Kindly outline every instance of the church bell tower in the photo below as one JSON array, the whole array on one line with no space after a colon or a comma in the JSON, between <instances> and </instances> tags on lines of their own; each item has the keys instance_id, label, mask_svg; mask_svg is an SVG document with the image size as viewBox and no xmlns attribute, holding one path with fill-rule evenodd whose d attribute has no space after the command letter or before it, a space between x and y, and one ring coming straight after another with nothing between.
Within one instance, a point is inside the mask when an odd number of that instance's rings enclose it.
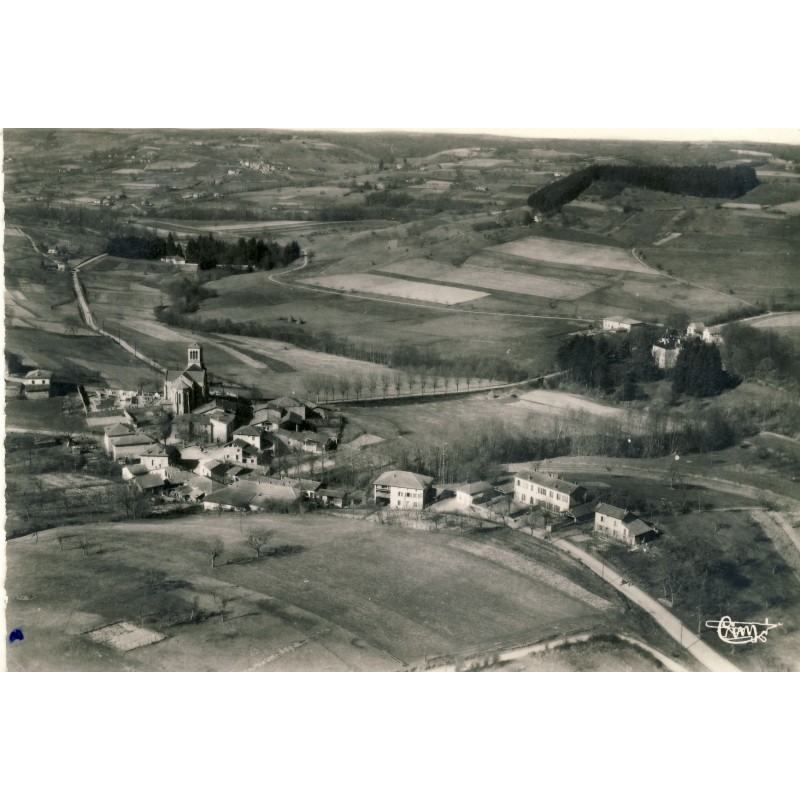
<instances>
[{"instance_id":1,"label":"church bell tower","mask_svg":"<svg viewBox=\"0 0 800 800\"><path fill-rule=\"evenodd\" d=\"M187 369L197 368L200 369L205 369L203 361L201 345L195 342L188 347L187 360Z\"/></svg>"}]
</instances>

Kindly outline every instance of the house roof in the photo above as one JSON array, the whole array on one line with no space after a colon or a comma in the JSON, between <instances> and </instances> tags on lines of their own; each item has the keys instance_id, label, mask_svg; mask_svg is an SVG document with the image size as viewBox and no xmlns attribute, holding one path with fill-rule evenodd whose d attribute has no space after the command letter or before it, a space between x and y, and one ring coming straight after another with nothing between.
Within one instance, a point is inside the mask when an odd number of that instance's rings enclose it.
<instances>
[{"instance_id":1,"label":"house roof","mask_svg":"<svg viewBox=\"0 0 800 800\"><path fill-rule=\"evenodd\" d=\"M129 435L133 434L134 429L126 424L118 423L105 429L105 435L110 438Z\"/></svg>"},{"instance_id":2,"label":"house roof","mask_svg":"<svg viewBox=\"0 0 800 800\"><path fill-rule=\"evenodd\" d=\"M343 498L347 497L350 493L346 490L340 489L320 489L316 491L317 497L334 497Z\"/></svg>"},{"instance_id":3,"label":"house roof","mask_svg":"<svg viewBox=\"0 0 800 800\"><path fill-rule=\"evenodd\" d=\"M532 471L521 471L515 476L520 478L537 484L541 486L571 495L580 490L584 490L580 486L565 480L540 473Z\"/></svg>"},{"instance_id":4,"label":"house roof","mask_svg":"<svg viewBox=\"0 0 800 800\"><path fill-rule=\"evenodd\" d=\"M166 449L160 445L157 444L147 448L140 453L140 457L143 456L147 456L166 457L169 455Z\"/></svg>"},{"instance_id":5,"label":"house roof","mask_svg":"<svg viewBox=\"0 0 800 800\"><path fill-rule=\"evenodd\" d=\"M161 476L154 473L149 473L145 475L134 476L133 480L140 489L148 489L163 486L164 480Z\"/></svg>"},{"instance_id":6,"label":"house roof","mask_svg":"<svg viewBox=\"0 0 800 800\"><path fill-rule=\"evenodd\" d=\"M398 488L415 489L424 489L429 487L435 478L407 471L387 471L380 475L374 484L387 485Z\"/></svg>"},{"instance_id":7,"label":"house roof","mask_svg":"<svg viewBox=\"0 0 800 800\"><path fill-rule=\"evenodd\" d=\"M251 505L257 506L262 503L277 500L287 501L292 502L298 498L301 492L297 487L287 484L279 482L275 483L253 482L248 481L247 483L251 483L256 489L251 501Z\"/></svg>"},{"instance_id":8,"label":"house roof","mask_svg":"<svg viewBox=\"0 0 800 800\"><path fill-rule=\"evenodd\" d=\"M153 444L154 440L148 435L141 433L132 434L116 437L113 443L113 447L122 447L140 445Z\"/></svg>"},{"instance_id":9,"label":"house roof","mask_svg":"<svg viewBox=\"0 0 800 800\"><path fill-rule=\"evenodd\" d=\"M221 423L227 426L234 422L235 414L228 412L214 413L213 411L209 414L210 420L210 424Z\"/></svg>"},{"instance_id":10,"label":"house roof","mask_svg":"<svg viewBox=\"0 0 800 800\"><path fill-rule=\"evenodd\" d=\"M599 503L595 509L596 513L621 520L625 520L631 514L625 509L621 509L612 505L604 503Z\"/></svg>"},{"instance_id":11,"label":"house roof","mask_svg":"<svg viewBox=\"0 0 800 800\"><path fill-rule=\"evenodd\" d=\"M303 491L315 491L322 486L322 482L306 479L299 479L292 481L291 485Z\"/></svg>"},{"instance_id":12,"label":"house roof","mask_svg":"<svg viewBox=\"0 0 800 800\"><path fill-rule=\"evenodd\" d=\"M53 373L49 371L41 369L36 369L27 373L25 376L26 379L34 379L51 378Z\"/></svg>"},{"instance_id":13,"label":"house roof","mask_svg":"<svg viewBox=\"0 0 800 800\"><path fill-rule=\"evenodd\" d=\"M635 535L639 535L656 530L650 524L637 517L628 524L628 529L631 534Z\"/></svg>"},{"instance_id":14,"label":"house roof","mask_svg":"<svg viewBox=\"0 0 800 800\"><path fill-rule=\"evenodd\" d=\"M463 484L456 487L456 491L474 496L493 489L492 485L484 481L480 481Z\"/></svg>"},{"instance_id":15,"label":"house roof","mask_svg":"<svg viewBox=\"0 0 800 800\"><path fill-rule=\"evenodd\" d=\"M150 471L146 465L139 463L126 465L125 469L133 476L143 475L148 473Z\"/></svg>"},{"instance_id":16,"label":"house roof","mask_svg":"<svg viewBox=\"0 0 800 800\"><path fill-rule=\"evenodd\" d=\"M256 493L254 489L243 482L239 482L231 486L223 488L206 495L203 502L209 502L241 508L245 508L249 507L250 502Z\"/></svg>"},{"instance_id":17,"label":"house roof","mask_svg":"<svg viewBox=\"0 0 800 800\"><path fill-rule=\"evenodd\" d=\"M256 436L261 436L261 430L250 425L246 425L239 428L233 432L235 436L239 435Z\"/></svg>"}]
</instances>

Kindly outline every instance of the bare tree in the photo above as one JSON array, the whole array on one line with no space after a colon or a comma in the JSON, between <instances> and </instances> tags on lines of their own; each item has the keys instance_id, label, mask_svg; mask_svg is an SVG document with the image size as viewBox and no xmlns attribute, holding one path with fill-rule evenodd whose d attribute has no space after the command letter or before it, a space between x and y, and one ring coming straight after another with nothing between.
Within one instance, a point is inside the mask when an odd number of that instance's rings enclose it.
<instances>
[{"instance_id":1,"label":"bare tree","mask_svg":"<svg viewBox=\"0 0 800 800\"><path fill-rule=\"evenodd\" d=\"M429 377L427 369L424 368L419 371L419 381L422 395L424 395L426 386L427 386Z\"/></svg>"},{"instance_id":2,"label":"bare tree","mask_svg":"<svg viewBox=\"0 0 800 800\"><path fill-rule=\"evenodd\" d=\"M216 560L224 551L224 542L219 538L217 537L212 540L203 544L203 551L211 557L211 564L212 568L216 568Z\"/></svg>"},{"instance_id":3,"label":"bare tree","mask_svg":"<svg viewBox=\"0 0 800 800\"><path fill-rule=\"evenodd\" d=\"M221 617L221 621L224 622L225 620L225 616L228 610L230 602L230 598L214 595L214 601L217 608Z\"/></svg>"},{"instance_id":4,"label":"bare tree","mask_svg":"<svg viewBox=\"0 0 800 800\"><path fill-rule=\"evenodd\" d=\"M274 532L262 532L258 533L250 533L247 538L246 542L248 546L256 552L256 557L260 559L262 549L265 548L274 535Z\"/></svg>"},{"instance_id":5,"label":"bare tree","mask_svg":"<svg viewBox=\"0 0 800 800\"><path fill-rule=\"evenodd\" d=\"M350 376L343 372L338 375L337 381L340 394L342 399L345 399L349 393L351 385Z\"/></svg>"},{"instance_id":6,"label":"bare tree","mask_svg":"<svg viewBox=\"0 0 800 800\"><path fill-rule=\"evenodd\" d=\"M397 396L400 396L400 391L402 387L403 381L403 377L402 372L396 371L393 376L393 383Z\"/></svg>"},{"instance_id":7,"label":"bare tree","mask_svg":"<svg viewBox=\"0 0 800 800\"><path fill-rule=\"evenodd\" d=\"M372 370L367 376L366 380L367 386L369 390L371 398L374 398L376 390L378 385L379 379L377 373Z\"/></svg>"},{"instance_id":8,"label":"bare tree","mask_svg":"<svg viewBox=\"0 0 800 800\"><path fill-rule=\"evenodd\" d=\"M380 381L382 388L383 393L383 397L386 398L389 387L390 386L391 378L390 374L384 370L380 375Z\"/></svg>"},{"instance_id":9,"label":"bare tree","mask_svg":"<svg viewBox=\"0 0 800 800\"><path fill-rule=\"evenodd\" d=\"M360 399L360 396L363 390L364 383L363 374L359 371L354 371L352 378L352 384L355 395L357 400Z\"/></svg>"},{"instance_id":10,"label":"bare tree","mask_svg":"<svg viewBox=\"0 0 800 800\"><path fill-rule=\"evenodd\" d=\"M90 550L93 546L94 542L92 540L88 535L84 534L81 539L81 543L80 546L85 556L88 556Z\"/></svg>"},{"instance_id":11,"label":"bare tree","mask_svg":"<svg viewBox=\"0 0 800 800\"><path fill-rule=\"evenodd\" d=\"M440 381L440 377L437 372L433 372L431 377L431 381L432 391L435 396L436 390Z\"/></svg>"}]
</instances>

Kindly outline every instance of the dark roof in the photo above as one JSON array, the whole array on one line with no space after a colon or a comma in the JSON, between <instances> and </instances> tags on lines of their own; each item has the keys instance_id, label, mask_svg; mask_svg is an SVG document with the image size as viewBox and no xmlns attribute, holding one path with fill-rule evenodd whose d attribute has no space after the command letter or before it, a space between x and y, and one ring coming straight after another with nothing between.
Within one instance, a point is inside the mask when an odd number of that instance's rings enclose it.
<instances>
[{"instance_id":1,"label":"dark roof","mask_svg":"<svg viewBox=\"0 0 800 800\"><path fill-rule=\"evenodd\" d=\"M492 485L484 481L480 481L478 482L468 483L457 486L456 491L469 494L469 495L474 496L493 489Z\"/></svg>"},{"instance_id":2,"label":"dark roof","mask_svg":"<svg viewBox=\"0 0 800 800\"><path fill-rule=\"evenodd\" d=\"M582 488L578 485L559 478L532 471L522 471L517 473L516 477L535 483L541 486L571 495Z\"/></svg>"},{"instance_id":3,"label":"dark roof","mask_svg":"<svg viewBox=\"0 0 800 800\"><path fill-rule=\"evenodd\" d=\"M105 429L105 433L109 438L121 436L131 435L134 429L130 426L118 423Z\"/></svg>"},{"instance_id":4,"label":"dark roof","mask_svg":"<svg viewBox=\"0 0 800 800\"><path fill-rule=\"evenodd\" d=\"M141 490L163 486L165 480L160 476L153 473L147 473L149 474L134 477L133 480Z\"/></svg>"},{"instance_id":5,"label":"dark roof","mask_svg":"<svg viewBox=\"0 0 800 800\"><path fill-rule=\"evenodd\" d=\"M261 430L250 425L246 425L239 428L233 432L234 436L238 435L257 436L261 436Z\"/></svg>"},{"instance_id":6,"label":"dark roof","mask_svg":"<svg viewBox=\"0 0 800 800\"><path fill-rule=\"evenodd\" d=\"M36 369L27 373L25 376L26 379L45 378L51 378L53 373L49 371L40 369Z\"/></svg>"},{"instance_id":7,"label":"dark roof","mask_svg":"<svg viewBox=\"0 0 800 800\"><path fill-rule=\"evenodd\" d=\"M247 508L256 492L254 488L246 485L242 481L231 486L213 492L204 497L204 502L210 502L217 503L221 505L229 505L241 508Z\"/></svg>"}]
</instances>

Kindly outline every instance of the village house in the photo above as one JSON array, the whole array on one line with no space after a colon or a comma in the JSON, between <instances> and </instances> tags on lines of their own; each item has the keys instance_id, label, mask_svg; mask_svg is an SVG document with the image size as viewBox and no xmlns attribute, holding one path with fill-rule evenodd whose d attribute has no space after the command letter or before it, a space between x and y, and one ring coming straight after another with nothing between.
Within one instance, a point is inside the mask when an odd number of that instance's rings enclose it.
<instances>
[{"instance_id":1,"label":"village house","mask_svg":"<svg viewBox=\"0 0 800 800\"><path fill-rule=\"evenodd\" d=\"M228 486L207 495L202 499L204 510L245 511L250 510L250 502L256 494L256 488L249 484L240 483L233 486Z\"/></svg>"},{"instance_id":2,"label":"village house","mask_svg":"<svg viewBox=\"0 0 800 800\"><path fill-rule=\"evenodd\" d=\"M564 480L557 476L529 471L523 471L516 474L514 497L515 501L530 506L540 506L549 511L564 513L571 507L582 503L586 496L586 490L582 487Z\"/></svg>"},{"instance_id":3,"label":"village house","mask_svg":"<svg viewBox=\"0 0 800 800\"><path fill-rule=\"evenodd\" d=\"M658 535L658 531L650 524L625 509L621 509L610 504L600 503L595 510L594 532L619 540L631 547L651 541Z\"/></svg>"},{"instance_id":4,"label":"village house","mask_svg":"<svg viewBox=\"0 0 800 800\"><path fill-rule=\"evenodd\" d=\"M462 484L456 488L456 499L459 505L466 507L470 506L477 502L479 503L489 499L495 494L494 486L484 481Z\"/></svg>"},{"instance_id":5,"label":"village house","mask_svg":"<svg viewBox=\"0 0 800 800\"><path fill-rule=\"evenodd\" d=\"M164 447L159 444L147 448L139 454L139 463L145 465L150 471L164 469L176 462L176 450L171 447Z\"/></svg>"},{"instance_id":6,"label":"village house","mask_svg":"<svg viewBox=\"0 0 800 800\"><path fill-rule=\"evenodd\" d=\"M114 452L112 446L114 441L124 436L129 436L134 434L134 430L131 426L121 423L117 423L105 429L104 436L104 448L107 454L111 455Z\"/></svg>"},{"instance_id":7,"label":"village house","mask_svg":"<svg viewBox=\"0 0 800 800\"><path fill-rule=\"evenodd\" d=\"M148 474L149 470L146 465L139 463L133 463L131 464L127 464L122 467L121 476L123 480L128 481L138 476Z\"/></svg>"},{"instance_id":8,"label":"village house","mask_svg":"<svg viewBox=\"0 0 800 800\"><path fill-rule=\"evenodd\" d=\"M207 430L208 428L208 440L213 443L224 443L230 441L235 420L235 416L233 413L217 410L208 414Z\"/></svg>"},{"instance_id":9,"label":"village house","mask_svg":"<svg viewBox=\"0 0 800 800\"><path fill-rule=\"evenodd\" d=\"M316 493L316 498L324 507L332 506L338 508L343 508L349 504L349 492L341 489L319 489Z\"/></svg>"},{"instance_id":10,"label":"village house","mask_svg":"<svg viewBox=\"0 0 800 800\"><path fill-rule=\"evenodd\" d=\"M256 448L261 448L261 441L262 431L259 429L251 425L246 425L235 430L232 435L235 439L243 441L251 445Z\"/></svg>"},{"instance_id":11,"label":"village house","mask_svg":"<svg viewBox=\"0 0 800 800\"><path fill-rule=\"evenodd\" d=\"M29 372L25 375L22 382L26 399L46 399L50 397L51 391L51 386L52 372L41 369L37 369Z\"/></svg>"},{"instance_id":12,"label":"village house","mask_svg":"<svg viewBox=\"0 0 800 800\"><path fill-rule=\"evenodd\" d=\"M634 327L640 326L644 324L643 322L638 320L619 316L610 316L602 320L602 329L605 331L616 331L620 330L628 332Z\"/></svg>"},{"instance_id":13,"label":"village house","mask_svg":"<svg viewBox=\"0 0 800 800\"><path fill-rule=\"evenodd\" d=\"M197 343L193 343L188 347L187 356L187 366L183 371L178 373L168 371L165 376L164 385L164 403L176 414L190 413L196 408L209 400L209 390L207 373L202 356L202 347Z\"/></svg>"},{"instance_id":14,"label":"village house","mask_svg":"<svg viewBox=\"0 0 800 800\"><path fill-rule=\"evenodd\" d=\"M321 433L307 432L303 434L303 442L302 449L306 452L320 454L330 449L332 444L330 437Z\"/></svg>"},{"instance_id":15,"label":"village house","mask_svg":"<svg viewBox=\"0 0 800 800\"><path fill-rule=\"evenodd\" d=\"M433 495L433 477L406 471L388 471L381 474L374 484L374 502L398 509L422 509L429 503Z\"/></svg>"},{"instance_id":16,"label":"village house","mask_svg":"<svg viewBox=\"0 0 800 800\"><path fill-rule=\"evenodd\" d=\"M132 480L137 489L143 493L150 494L159 494L164 488L165 483L163 477L156 473L146 473L148 474L134 476Z\"/></svg>"},{"instance_id":17,"label":"village house","mask_svg":"<svg viewBox=\"0 0 800 800\"><path fill-rule=\"evenodd\" d=\"M125 459L129 459L140 456L142 452L153 446L156 442L151 437L141 432L123 436L116 437L111 440L111 455L116 460Z\"/></svg>"}]
</instances>

